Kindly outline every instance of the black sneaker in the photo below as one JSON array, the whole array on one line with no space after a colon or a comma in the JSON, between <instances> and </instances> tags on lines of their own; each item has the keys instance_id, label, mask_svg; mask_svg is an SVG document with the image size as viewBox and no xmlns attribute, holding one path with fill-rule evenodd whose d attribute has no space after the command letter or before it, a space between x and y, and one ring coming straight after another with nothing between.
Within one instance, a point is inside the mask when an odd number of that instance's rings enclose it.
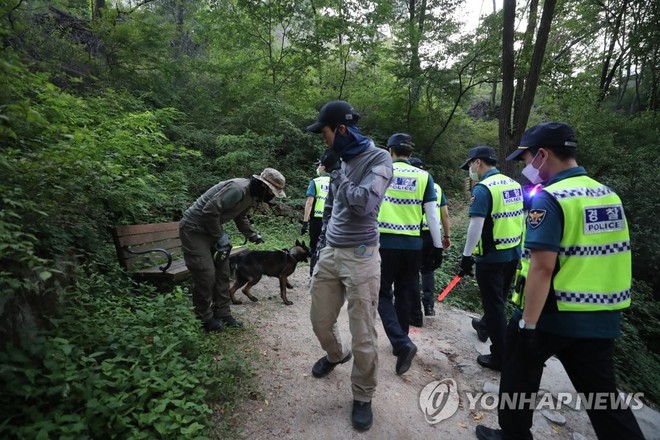
<instances>
[{"instance_id":1,"label":"black sneaker","mask_svg":"<svg viewBox=\"0 0 660 440\"><path fill-rule=\"evenodd\" d=\"M398 350L396 366L395 367L395 371L397 375L401 375L408 371L411 365L413 359L417 352L417 348L415 344L411 342L410 344Z\"/></svg>"},{"instance_id":2,"label":"black sneaker","mask_svg":"<svg viewBox=\"0 0 660 440\"><path fill-rule=\"evenodd\" d=\"M371 401L367 402L359 401L354 399L351 418L353 427L357 430L363 431L367 430L372 426L373 420L373 416L371 404Z\"/></svg>"},{"instance_id":3,"label":"black sneaker","mask_svg":"<svg viewBox=\"0 0 660 440\"><path fill-rule=\"evenodd\" d=\"M224 324L224 325L228 327L239 328L243 328L244 326L242 322L238 320L236 320L232 315L228 315L219 318Z\"/></svg>"},{"instance_id":4,"label":"black sneaker","mask_svg":"<svg viewBox=\"0 0 660 440\"><path fill-rule=\"evenodd\" d=\"M424 312L425 316L435 316L435 314L434 307L431 305L425 305L424 308Z\"/></svg>"},{"instance_id":5,"label":"black sneaker","mask_svg":"<svg viewBox=\"0 0 660 440\"><path fill-rule=\"evenodd\" d=\"M490 353L486 355L479 355L477 358L477 363L482 366L496 371L501 371L501 362L497 361Z\"/></svg>"},{"instance_id":6,"label":"black sneaker","mask_svg":"<svg viewBox=\"0 0 660 440\"><path fill-rule=\"evenodd\" d=\"M222 332L224 329L223 323L220 320L213 318L202 323L204 330L209 333L214 332Z\"/></svg>"},{"instance_id":7,"label":"black sneaker","mask_svg":"<svg viewBox=\"0 0 660 440\"><path fill-rule=\"evenodd\" d=\"M482 327L481 324L481 320L476 318L472 318L471 324L472 324L473 329L475 329L477 333L478 338L481 342L485 342L488 338L488 334L487 330Z\"/></svg>"},{"instance_id":8,"label":"black sneaker","mask_svg":"<svg viewBox=\"0 0 660 440\"><path fill-rule=\"evenodd\" d=\"M321 358L313 365L312 369L312 373L314 377L321 378L326 376L333 371L336 366L348 362L352 357L352 353L350 352L345 358L338 362L334 363L329 361L326 356Z\"/></svg>"},{"instance_id":9,"label":"black sneaker","mask_svg":"<svg viewBox=\"0 0 660 440\"><path fill-rule=\"evenodd\" d=\"M409 320L409 324L410 326L419 327L423 327L423 318L420 310L419 316L415 316L410 318Z\"/></svg>"}]
</instances>

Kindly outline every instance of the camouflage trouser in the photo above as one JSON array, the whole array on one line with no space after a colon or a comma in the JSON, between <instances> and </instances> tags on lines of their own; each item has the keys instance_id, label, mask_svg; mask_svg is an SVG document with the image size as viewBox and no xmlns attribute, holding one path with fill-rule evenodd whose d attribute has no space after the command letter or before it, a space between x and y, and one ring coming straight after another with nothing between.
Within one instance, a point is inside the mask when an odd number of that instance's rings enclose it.
<instances>
[{"instance_id":1,"label":"camouflage trouser","mask_svg":"<svg viewBox=\"0 0 660 440\"><path fill-rule=\"evenodd\" d=\"M180 227L180 235L185 263L191 273L193 284L193 290L192 294L194 309L196 316L203 321L230 315L230 298L229 294L230 274L229 259L214 262L212 247L215 241L214 237L204 233Z\"/></svg>"},{"instance_id":2,"label":"camouflage trouser","mask_svg":"<svg viewBox=\"0 0 660 440\"><path fill-rule=\"evenodd\" d=\"M380 283L380 257L377 246L362 246L354 248L333 248L328 245L320 251L319 260L314 270L311 286L311 305L310 316L314 331L330 362L337 362L346 357L351 350L354 357L351 377L354 400L370 401L376 391L378 358L377 349L377 331L375 325L378 307L378 299ZM341 337L337 323L337 318L345 301L348 303L349 326L352 338L352 347L349 347Z\"/></svg>"}]
</instances>

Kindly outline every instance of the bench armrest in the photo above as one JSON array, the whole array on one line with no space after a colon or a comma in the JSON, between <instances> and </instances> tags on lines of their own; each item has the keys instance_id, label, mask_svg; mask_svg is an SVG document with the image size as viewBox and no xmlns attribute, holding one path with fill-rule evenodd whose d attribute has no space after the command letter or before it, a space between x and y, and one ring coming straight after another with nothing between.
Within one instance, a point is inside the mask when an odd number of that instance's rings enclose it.
<instances>
[{"instance_id":1,"label":"bench armrest","mask_svg":"<svg viewBox=\"0 0 660 440\"><path fill-rule=\"evenodd\" d=\"M164 249L160 248L156 248L144 251L133 251L127 246L123 246L125 251L131 254L138 255L145 254L153 252L159 252L164 254L167 258L167 264L164 266L159 266L159 268L162 272L166 272L170 267L172 263L172 257L171 253Z\"/></svg>"}]
</instances>

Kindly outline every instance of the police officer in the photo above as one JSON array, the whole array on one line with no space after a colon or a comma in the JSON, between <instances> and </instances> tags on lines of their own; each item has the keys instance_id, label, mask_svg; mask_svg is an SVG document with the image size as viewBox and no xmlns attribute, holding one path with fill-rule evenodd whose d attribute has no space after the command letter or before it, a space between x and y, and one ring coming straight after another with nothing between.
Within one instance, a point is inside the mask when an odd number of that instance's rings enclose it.
<instances>
[{"instance_id":1,"label":"police officer","mask_svg":"<svg viewBox=\"0 0 660 440\"><path fill-rule=\"evenodd\" d=\"M429 173L413 166L408 162L413 150L412 136L405 133L396 133L389 138L387 145L393 161L394 176L387 190L378 215L378 223L380 235L381 275L378 309L385 331L390 341L397 359L395 371L399 376L408 370L418 349L408 336L409 324L412 307L419 308L419 287L418 283L422 249L421 226L424 212L427 217L434 248L434 258L433 269L437 268L442 260L442 240L436 206L437 197L435 192L433 180Z\"/></svg>"},{"instance_id":2,"label":"police officer","mask_svg":"<svg viewBox=\"0 0 660 440\"><path fill-rule=\"evenodd\" d=\"M434 306L435 300L434 296L435 282L434 276L437 263L433 243L433 241L425 214L423 220L421 234L423 245L422 249L420 270L422 291L421 300L424 316L435 316ZM437 213L440 220L441 226L443 250L449 249L451 245L450 232L450 221L446 196L437 182L433 182L437 197L436 206ZM410 325L421 327L423 323L422 310L414 305L411 315ZM411 157L408 162L414 166L423 170L425 169L424 162L420 159L415 157Z\"/></svg>"},{"instance_id":3,"label":"police officer","mask_svg":"<svg viewBox=\"0 0 660 440\"><path fill-rule=\"evenodd\" d=\"M512 179L500 173L495 166L497 158L493 149L486 146L478 146L469 150L467 159L460 168L469 171L470 178L477 183L472 190L472 200L468 212L470 219L461 265L460 275L472 275L473 253L476 257L476 277L481 296L484 313L482 320L473 320L472 324L481 340L485 342L487 334L491 338L490 354L478 355L477 362L482 366L499 371L501 366L506 322L504 307L508 292L520 258L520 247L523 217L523 196L521 186Z\"/></svg>"},{"instance_id":4,"label":"police officer","mask_svg":"<svg viewBox=\"0 0 660 440\"><path fill-rule=\"evenodd\" d=\"M317 177L310 181L306 194L307 196L301 228L301 235L305 235L309 229L310 237L310 253L312 257L310 264L310 277L313 272L313 269L316 262L316 252L318 239L321 233L323 213L326 199L328 194L330 181L330 173L336 169L339 169L341 164L339 156L332 149L326 149L318 162L317 173Z\"/></svg>"},{"instance_id":5,"label":"police officer","mask_svg":"<svg viewBox=\"0 0 660 440\"><path fill-rule=\"evenodd\" d=\"M253 175L251 179L237 178L220 182L205 192L185 212L179 226L184 260L191 273L193 284L192 297L196 316L202 321L204 329L208 332L219 332L223 330L223 325L241 327L242 323L231 316L229 290L230 272L228 257L218 263L214 259L214 252L231 248L228 237L224 231L223 224L233 219L239 231L250 241L257 244L264 243L263 239L251 226L247 216L249 209L258 202L269 202L275 195L279 198L284 197L285 178L280 172L272 168L265 168L260 175Z\"/></svg>"},{"instance_id":6,"label":"police officer","mask_svg":"<svg viewBox=\"0 0 660 440\"><path fill-rule=\"evenodd\" d=\"M544 189L533 198L528 216L525 245L530 251L530 264L524 289L524 311L514 314L507 330L507 345L500 386L501 396L526 398L532 401L517 407L505 406L499 409L500 431L478 425L476 431L478 439L529 439L534 408L532 396L538 392L545 361L554 354L561 361L577 392L585 394L585 402L592 398L602 408L586 408L598 439L642 439L643 435L631 410L612 403L618 394L615 381L613 358L614 338L620 336L621 310L630 306L631 272L631 250L628 226L621 201L614 191L589 177L576 161L577 143L573 129L565 123L550 122L533 126L523 134L520 147L509 156L507 160L522 159L526 164L523 174L533 183L546 181Z\"/></svg>"}]
</instances>

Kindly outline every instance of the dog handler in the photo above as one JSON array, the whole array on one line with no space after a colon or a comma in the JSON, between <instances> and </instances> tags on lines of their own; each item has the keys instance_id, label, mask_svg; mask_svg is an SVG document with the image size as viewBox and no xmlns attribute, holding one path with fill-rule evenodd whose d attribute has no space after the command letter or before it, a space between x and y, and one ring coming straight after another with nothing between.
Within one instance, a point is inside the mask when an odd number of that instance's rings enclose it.
<instances>
[{"instance_id":1,"label":"dog handler","mask_svg":"<svg viewBox=\"0 0 660 440\"><path fill-rule=\"evenodd\" d=\"M509 322L500 389L500 401L516 399L520 404L500 406L498 413L501 431L480 425L475 428L479 440L524 440L532 438L530 430L545 361L554 354L560 360L577 392L585 396L583 402L596 402L594 406L586 408L598 440L643 439L643 435L630 407L620 407L614 400L620 397L616 386L613 360L614 338L620 336L621 311L631 305L631 247L627 222L621 200L614 191L589 177L576 161L577 143L573 129L567 124L560 122L548 122L531 127L523 134L519 148L508 156L507 160L522 159L527 164L522 174L534 184L545 181L545 187L532 200L527 219L525 245L530 251L530 263L524 288L524 308L522 315L517 311Z\"/></svg>"},{"instance_id":2,"label":"dog handler","mask_svg":"<svg viewBox=\"0 0 660 440\"><path fill-rule=\"evenodd\" d=\"M219 332L223 330L223 325L241 327L242 323L231 316L229 296L230 271L228 258L218 262L212 255L217 251L229 251L231 247L228 236L223 229L223 223L233 220L241 233L253 243L260 244L264 242L263 238L253 230L247 217L248 210L258 202L269 202L274 196L284 198L285 178L280 172L272 168L265 168L260 175L253 175L251 179L237 178L220 182L208 190L191 206L185 212L179 226L180 236L185 263L191 273L193 282L193 290L192 294L195 314L202 321L204 329L208 332Z\"/></svg>"},{"instance_id":3,"label":"dog handler","mask_svg":"<svg viewBox=\"0 0 660 440\"><path fill-rule=\"evenodd\" d=\"M312 275L310 316L314 332L326 354L313 365L312 374L318 378L326 376L337 366L354 358L351 377L353 398L352 423L357 430L370 429L373 420L371 402L376 389L378 364L376 319L379 295L380 275L379 236L377 222L378 211L393 174L391 157L385 150L376 148L372 140L362 135L356 125L359 115L347 101L330 101L321 108L317 122L306 128L309 132L322 133L326 142L342 159L342 168L332 172L330 187L324 210L324 224L319 244L319 259ZM348 302L349 326L352 338L352 347L341 337L337 323L337 317L345 301Z\"/></svg>"}]
</instances>

